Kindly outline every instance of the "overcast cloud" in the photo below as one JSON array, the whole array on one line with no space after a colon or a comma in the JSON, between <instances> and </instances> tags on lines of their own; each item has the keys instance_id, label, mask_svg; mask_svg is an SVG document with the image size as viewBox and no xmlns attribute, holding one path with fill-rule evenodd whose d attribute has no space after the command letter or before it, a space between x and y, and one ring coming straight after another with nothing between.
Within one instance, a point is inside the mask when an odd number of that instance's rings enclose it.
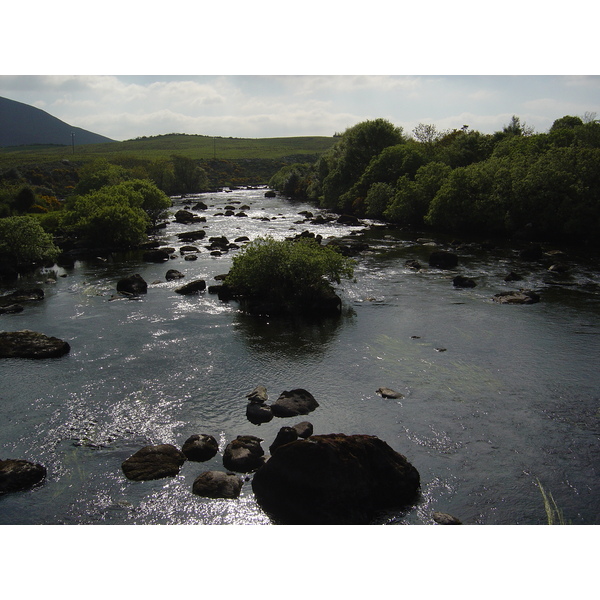
<instances>
[{"instance_id":1,"label":"overcast cloud","mask_svg":"<svg viewBox=\"0 0 600 600\"><path fill-rule=\"evenodd\" d=\"M212 136L261 137L332 135L366 119L386 118L410 133L419 122L433 123L440 129L460 128L465 125L485 133L499 130L515 115L538 132L546 132L554 120L567 114L580 116L593 112L600 114L600 76L592 76L232 76L74 76L0 76L0 96L35 106L68 123L119 140L169 133L203 134Z\"/></svg>"}]
</instances>

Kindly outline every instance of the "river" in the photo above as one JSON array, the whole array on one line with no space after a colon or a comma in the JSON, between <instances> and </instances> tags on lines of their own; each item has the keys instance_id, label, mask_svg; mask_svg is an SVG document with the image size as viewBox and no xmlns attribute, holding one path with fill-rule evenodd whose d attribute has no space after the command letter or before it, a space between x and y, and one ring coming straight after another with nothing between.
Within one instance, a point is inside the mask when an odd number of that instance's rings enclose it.
<instances>
[{"instance_id":1,"label":"river","mask_svg":"<svg viewBox=\"0 0 600 600\"><path fill-rule=\"evenodd\" d=\"M222 469L222 452L228 441L243 433L260 436L266 451L280 427L309 419L316 433L375 434L405 456L421 473L421 497L411 510L383 515L379 522L393 524L431 524L433 511L449 512L466 524L543 524L547 521L538 479L571 524L600 523L599 443L600 271L592 258L571 261L568 275L553 275L541 266L519 261L513 249L501 245L485 250L474 244L459 249L459 267L449 272L426 266L432 243L413 234L381 226L312 225L303 221L300 211L318 212L312 205L264 197L264 189L248 189L174 200L174 210L201 200L207 204L206 223L187 225L172 223L158 235L162 245L180 248L176 233L204 227L208 236L285 238L308 230L325 238L346 235L363 236L371 248L356 258L355 279L338 286L345 307L342 318L315 324L252 318L240 313L235 303L223 303L210 293L182 297L174 291L184 282L201 278L213 285L215 276L227 272L236 250L214 257L200 240L197 261L186 261L177 251L169 263L146 263L139 253L78 262L73 270L56 267L23 279L19 286L42 286L46 298L18 314L0 315L1 331L29 329L69 341L72 352L58 360L1 359L0 364L0 458L21 458L46 465L49 473L43 486L0 497L0 524L270 524L246 482L238 500L209 500L192 495L192 482L203 470ZM206 463L186 462L177 477L147 482L129 482L121 472L121 463L145 444L182 444L191 434L212 434L219 442L221 453ZM245 418L246 397L256 385L265 385L273 402L283 390L306 388L321 405L307 417L253 425ZM492 301L493 294L522 287L539 291L541 302L526 306L502 305ZM149 283L148 293L138 300L122 298L115 290L118 279L137 272ZM458 273L474 278L476 288L455 289L451 279ZM384 399L375 391L386 386L404 394L402 399ZM245 217L224 215L224 206L248 206ZM170 267L184 272L184 280L166 282L165 273ZM503 277L512 270L524 274L524 281L507 283ZM418 259L425 268L417 272L404 266L407 259Z\"/></svg>"}]
</instances>

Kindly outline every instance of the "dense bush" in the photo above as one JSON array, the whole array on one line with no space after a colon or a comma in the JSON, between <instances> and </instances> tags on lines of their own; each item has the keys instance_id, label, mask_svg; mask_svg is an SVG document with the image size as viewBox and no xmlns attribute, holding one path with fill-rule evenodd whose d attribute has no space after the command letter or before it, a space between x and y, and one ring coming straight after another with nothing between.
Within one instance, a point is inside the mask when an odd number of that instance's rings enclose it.
<instances>
[{"instance_id":1,"label":"dense bush","mask_svg":"<svg viewBox=\"0 0 600 600\"><path fill-rule=\"evenodd\" d=\"M134 246L144 241L148 230L158 219L163 217L167 208L171 203L170 199L151 182L139 180L131 180L110 186L106 186L86 194L69 199L62 224L66 231L76 236L87 244L96 247L125 248Z\"/></svg>"},{"instance_id":2,"label":"dense bush","mask_svg":"<svg viewBox=\"0 0 600 600\"><path fill-rule=\"evenodd\" d=\"M244 248L233 260L233 264L226 280L227 285L243 296L271 298L276 301L290 302L301 302L304 297L318 294L331 288L331 282L340 283L342 278L351 278L353 274L353 262L333 249L319 245L314 239L303 239L278 241L271 238L258 238Z\"/></svg>"},{"instance_id":3,"label":"dense bush","mask_svg":"<svg viewBox=\"0 0 600 600\"><path fill-rule=\"evenodd\" d=\"M30 216L13 216L0 219L0 258L15 262L19 265L27 265L32 263L50 261L55 260L59 253L59 249L54 245L52 235L46 233L36 219Z\"/></svg>"},{"instance_id":4,"label":"dense bush","mask_svg":"<svg viewBox=\"0 0 600 600\"><path fill-rule=\"evenodd\" d=\"M600 216L600 121L569 116L557 119L548 133L536 133L515 116L502 130L490 135L468 130L468 126L445 132L438 131L433 125L421 124L414 129L415 139L405 139L400 130L384 120L367 121L348 129L334 146L311 167L292 166L272 178L271 186L280 191L285 187L289 195L311 200L324 207L361 216L384 219L403 225L418 227L426 226L455 233L513 235L526 235L531 238L598 243Z\"/></svg>"}]
</instances>

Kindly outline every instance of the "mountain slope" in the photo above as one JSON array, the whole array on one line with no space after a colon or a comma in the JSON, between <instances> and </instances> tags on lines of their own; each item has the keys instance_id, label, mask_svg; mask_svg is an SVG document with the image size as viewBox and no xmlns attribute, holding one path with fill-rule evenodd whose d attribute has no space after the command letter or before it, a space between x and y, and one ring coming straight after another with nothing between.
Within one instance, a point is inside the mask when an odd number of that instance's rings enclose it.
<instances>
[{"instance_id":1,"label":"mountain slope","mask_svg":"<svg viewBox=\"0 0 600 600\"><path fill-rule=\"evenodd\" d=\"M52 144L71 145L73 132L76 145L89 144L96 144L114 141L106 137L68 124L42 110L23 103L0 97L0 147L39 144Z\"/></svg>"}]
</instances>

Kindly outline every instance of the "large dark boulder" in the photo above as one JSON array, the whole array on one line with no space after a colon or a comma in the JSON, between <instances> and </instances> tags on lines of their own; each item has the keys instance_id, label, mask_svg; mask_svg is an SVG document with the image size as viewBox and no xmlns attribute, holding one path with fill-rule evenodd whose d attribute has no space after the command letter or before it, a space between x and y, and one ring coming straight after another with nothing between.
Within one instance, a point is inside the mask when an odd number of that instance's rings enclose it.
<instances>
[{"instance_id":1,"label":"large dark boulder","mask_svg":"<svg viewBox=\"0 0 600 600\"><path fill-rule=\"evenodd\" d=\"M218 450L218 443L213 436L205 434L191 435L184 443L182 447L182 451L186 458L191 461L202 462L209 460L217 454Z\"/></svg>"},{"instance_id":2,"label":"large dark boulder","mask_svg":"<svg viewBox=\"0 0 600 600\"><path fill-rule=\"evenodd\" d=\"M189 242L198 240L203 239L206 235L206 230L195 230L197 231L184 232L177 234L178 239L184 242Z\"/></svg>"},{"instance_id":3,"label":"large dark boulder","mask_svg":"<svg viewBox=\"0 0 600 600\"><path fill-rule=\"evenodd\" d=\"M0 494L26 490L42 482L46 476L47 472L46 468L42 465L29 462L24 460L14 459L9 459L5 460L0 460Z\"/></svg>"},{"instance_id":4,"label":"large dark boulder","mask_svg":"<svg viewBox=\"0 0 600 600\"><path fill-rule=\"evenodd\" d=\"M252 424L258 425L269 422L273 419L273 413L271 407L268 405L256 402L251 402L247 405L246 412L246 417Z\"/></svg>"},{"instance_id":5,"label":"large dark boulder","mask_svg":"<svg viewBox=\"0 0 600 600\"><path fill-rule=\"evenodd\" d=\"M117 286L117 291L129 295L138 295L147 293L147 282L138 274L133 274L118 281Z\"/></svg>"},{"instance_id":6,"label":"large dark boulder","mask_svg":"<svg viewBox=\"0 0 600 600\"><path fill-rule=\"evenodd\" d=\"M179 279L185 277L185 275L178 270L176 269L169 269L166 273L165 278L167 281L171 281Z\"/></svg>"},{"instance_id":7,"label":"large dark boulder","mask_svg":"<svg viewBox=\"0 0 600 600\"><path fill-rule=\"evenodd\" d=\"M196 216L191 212L186 210L180 209L175 214L175 222L183 224L187 224L195 222Z\"/></svg>"},{"instance_id":8,"label":"large dark boulder","mask_svg":"<svg viewBox=\"0 0 600 600\"><path fill-rule=\"evenodd\" d=\"M367 524L373 521L379 512L388 509L400 508L412 505L418 497L420 478L418 471L400 454L383 441L374 436L360 435L329 434L313 436L306 440L299 440L280 446L263 467L255 473L252 486L258 503L277 524Z\"/></svg>"},{"instance_id":9,"label":"large dark boulder","mask_svg":"<svg viewBox=\"0 0 600 600\"><path fill-rule=\"evenodd\" d=\"M221 498L234 499L239 497L243 483L241 477L232 473L227 473L220 471L206 471L198 476L194 481L192 489L193 493L199 496L211 498Z\"/></svg>"},{"instance_id":10,"label":"large dark boulder","mask_svg":"<svg viewBox=\"0 0 600 600\"><path fill-rule=\"evenodd\" d=\"M319 405L313 396L307 390L301 389L294 389L294 390L282 392L276 402L271 405L271 409L274 416L279 417L290 417L307 414L316 409Z\"/></svg>"},{"instance_id":11,"label":"large dark boulder","mask_svg":"<svg viewBox=\"0 0 600 600\"><path fill-rule=\"evenodd\" d=\"M188 295L198 293L206 289L206 280L194 280L176 289L175 292L182 295Z\"/></svg>"},{"instance_id":12,"label":"large dark boulder","mask_svg":"<svg viewBox=\"0 0 600 600\"><path fill-rule=\"evenodd\" d=\"M162 444L153 446L145 446L123 462L122 467L123 472L128 479L136 481L140 481L153 480L177 475L186 458L184 454L177 448L170 444Z\"/></svg>"},{"instance_id":13,"label":"large dark boulder","mask_svg":"<svg viewBox=\"0 0 600 600\"><path fill-rule=\"evenodd\" d=\"M55 337L49 337L44 334L27 330L11 332L0 332L0 358L30 358L37 359L61 357L70 351L70 346L67 342Z\"/></svg>"},{"instance_id":14,"label":"large dark boulder","mask_svg":"<svg viewBox=\"0 0 600 600\"><path fill-rule=\"evenodd\" d=\"M255 471L263 465L265 460L264 455L264 451L260 444L263 440L257 437L249 435L242 435L233 440L226 446L223 457L223 465L230 471L246 473Z\"/></svg>"}]
</instances>

